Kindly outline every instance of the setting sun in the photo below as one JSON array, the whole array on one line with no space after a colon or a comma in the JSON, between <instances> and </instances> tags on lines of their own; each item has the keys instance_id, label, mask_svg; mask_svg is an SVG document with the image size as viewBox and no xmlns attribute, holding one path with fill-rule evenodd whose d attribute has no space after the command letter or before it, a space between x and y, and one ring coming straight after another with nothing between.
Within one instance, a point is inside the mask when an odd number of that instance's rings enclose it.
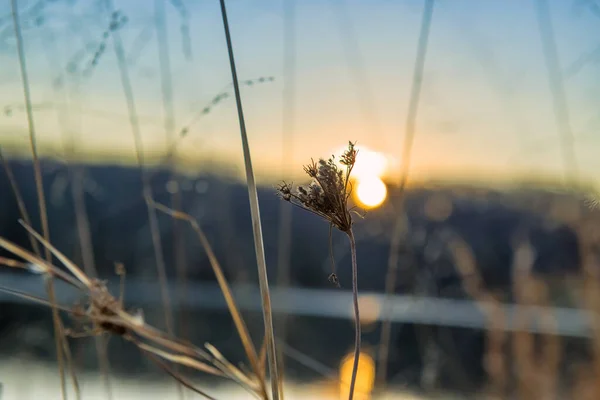
<instances>
[{"instance_id":1,"label":"setting sun","mask_svg":"<svg viewBox=\"0 0 600 400\"><path fill-rule=\"evenodd\" d=\"M388 168L389 160L383 153L371 150L362 146L356 146L358 152L353 170L351 175L354 181L355 189L355 197L364 207L371 208L377 207L383 203L387 196L387 188L382 179Z\"/></svg>"},{"instance_id":2,"label":"setting sun","mask_svg":"<svg viewBox=\"0 0 600 400\"><path fill-rule=\"evenodd\" d=\"M378 177L373 176L369 177L359 178L357 183L356 194L360 202L367 207L377 207L384 201L387 195L387 189L385 183Z\"/></svg>"}]
</instances>

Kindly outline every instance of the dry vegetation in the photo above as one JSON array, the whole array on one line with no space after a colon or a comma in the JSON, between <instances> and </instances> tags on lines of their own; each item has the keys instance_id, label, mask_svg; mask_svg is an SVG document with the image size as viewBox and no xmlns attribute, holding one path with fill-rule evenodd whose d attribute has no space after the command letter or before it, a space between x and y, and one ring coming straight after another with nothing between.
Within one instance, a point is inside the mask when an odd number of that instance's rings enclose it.
<instances>
[{"instance_id":1,"label":"dry vegetation","mask_svg":"<svg viewBox=\"0 0 600 400\"><path fill-rule=\"evenodd\" d=\"M202 228L193 217L175 208L156 203L148 187L148 175L145 175L145 197L150 221L156 221L156 213L161 212L188 223L197 235L199 243L206 253L235 325L236 333L243 345L249 367L238 367L228 360L214 347L207 343L202 348L177 338L172 333L169 299L165 288L162 293L168 333L146 324L140 311L127 310L122 302L123 292L116 295L109 292L104 282L89 267L76 265L52 245L49 235L40 167L36 149L35 130L29 94L25 56L20 35L16 0L12 0L15 34L17 40L29 127L42 230L41 234L31 229L32 223L8 164L3 163L20 210L21 225L30 235L32 252L0 237L0 246L15 256L0 259L0 264L38 274L47 282L48 299L40 299L6 288L2 290L48 306L52 310L63 399L66 398L67 374L79 399L81 395L67 338L90 336L115 336L129 342L183 386L206 398L213 399L210 394L192 384L186 376L189 370L226 378L246 389L251 396L264 400L284 399L283 380L278 375L277 351L273 327L257 197L236 72L224 5L221 1L241 130L253 224L265 327L260 348L253 342L221 267ZM574 367L567 381L561 376L564 353L559 335L533 335L526 328L534 310L526 306L551 306L553 302L547 281L531 273L532 253L530 243L517 237L514 244L513 287L515 301L523 307L515 320L524 329L509 333L502 305L507 301L505 294L487 290L480 276L478 265L467 243L455 236L449 244L466 291L483 309L488 321L485 362L489 383L482 393L490 398L551 399L600 399L600 322L597 317L600 312L600 235L598 214L579 204L574 208L558 198L549 210L578 232L582 261L581 276L574 278L581 308L591 311L595 317L590 323L593 333L589 344L591 357L586 363ZM348 203L350 174L357 154L351 142L341 161L347 166L346 172L325 161L309 165L306 171L317 183L296 191L286 184L278 189L284 200L295 202L307 210L319 215L348 236L352 245L354 307L356 326L355 356L349 398L352 399L360 349L360 322L358 304L356 252ZM139 131L136 125L135 103L128 80L127 67L122 61L122 46L116 24L107 33L112 39L118 58L124 93L128 100L132 131L139 145ZM53 280L64 280L85 299L81 304L71 305L57 304L53 291ZM163 289L166 280L156 225L151 223L160 280ZM84 327L77 330L65 328L63 315L69 315ZM105 345L99 342L98 353L105 366L104 375L108 366ZM538 315L549 330L555 322L552 314ZM127 266L118 265L116 273L124 279ZM138 146L139 166L144 169L143 150ZM396 254L392 251L389 265L397 265ZM80 209L77 220L86 221ZM108 380L106 393L111 393Z\"/></svg>"}]
</instances>

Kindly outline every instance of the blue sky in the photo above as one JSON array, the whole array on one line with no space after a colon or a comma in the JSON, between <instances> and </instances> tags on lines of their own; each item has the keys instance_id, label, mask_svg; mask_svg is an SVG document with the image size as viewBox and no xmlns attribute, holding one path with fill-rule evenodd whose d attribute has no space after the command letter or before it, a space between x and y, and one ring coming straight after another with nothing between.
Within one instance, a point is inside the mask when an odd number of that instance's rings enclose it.
<instances>
[{"instance_id":1,"label":"blue sky","mask_svg":"<svg viewBox=\"0 0 600 400\"><path fill-rule=\"evenodd\" d=\"M258 173L277 177L288 168L297 169L311 157L327 156L350 139L390 157L390 175L396 175L402 146L409 93L423 5L423 0L296 1L296 102L292 158L282 168L283 36L283 1L252 1L232 0L227 2L239 76L243 80L273 75L274 81L242 88L250 143ZM560 176L563 168L534 0L438 0L435 5L413 156L414 178L510 178L521 175ZM89 78L66 72L69 61L78 61L81 69L90 62L110 19L96 0L54 1L32 14L45 18L40 26L32 25L28 14L37 1L20 1L24 24L24 37L41 152L62 157L65 138L73 141L77 157L114 162L133 161L133 141L114 51L110 41ZM231 81L218 1L183 1L165 1L176 126L180 128ZM549 0L565 85L582 178L594 180L600 165L598 132L600 117L597 100L600 94L600 55L589 56L590 62L576 64L600 47L600 16L583 0ZM115 5L129 20L120 30L126 49L147 154L156 156L167 147L161 96L159 59L154 23L154 1L115 1ZM178 155L197 170L213 159L240 165L242 158L235 103L228 97L193 125L188 136L180 142ZM9 0L0 0L0 107L23 103L18 65L9 16ZM10 116L0 115L0 140L5 146L26 149L27 129L25 113L15 110ZM187 11L192 58L186 57L181 26L186 20L173 4L183 3ZM363 64L364 86L356 78L356 66ZM62 75L65 86L53 88L52 82ZM349 40L347 28L355 30L356 46Z\"/></svg>"}]
</instances>

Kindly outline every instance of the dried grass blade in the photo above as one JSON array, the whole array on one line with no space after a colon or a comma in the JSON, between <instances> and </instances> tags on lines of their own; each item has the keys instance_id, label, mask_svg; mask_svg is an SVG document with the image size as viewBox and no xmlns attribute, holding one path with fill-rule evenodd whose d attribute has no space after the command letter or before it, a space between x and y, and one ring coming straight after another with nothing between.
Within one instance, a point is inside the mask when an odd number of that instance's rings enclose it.
<instances>
[{"instance_id":1,"label":"dried grass blade","mask_svg":"<svg viewBox=\"0 0 600 400\"><path fill-rule=\"evenodd\" d=\"M210 353L215 357L215 359L219 361L225 369L229 371L234 375L241 381L251 387L256 387L256 383L254 382L248 377L239 369L234 365L229 362L220 352L217 348L206 342L205 346Z\"/></svg>"},{"instance_id":2,"label":"dried grass blade","mask_svg":"<svg viewBox=\"0 0 600 400\"><path fill-rule=\"evenodd\" d=\"M36 296L20 291L16 290L0 285L0 291L31 301L51 308L52 304L47 300L40 297ZM69 313L73 313L73 310L61 305L57 304L55 306L61 311L67 312Z\"/></svg>"},{"instance_id":3,"label":"dried grass blade","mask_svg":"<svg viewBox=\"0 0 600 400\"><path fill-rule=\"evenodd\" d=\"M268 341L266 337L265 337L261 346L261 348L259 352L259 363L261 370L261 371L265 371L266 368L267 346Z\"/></svg>"},{"instance_id":4,"label":"dried grass blade","mask_svg":"<svg viewBox=\"0 0 600 400\"><path fill-rule=\"evenodd\" d=\"M0 160L2 163L10 184L11 188L16 200L20 215L26 221L28 225L31 225L31 220L26 208L25 203L22 196L15 178L10 165L8 161L3 155L1 145L0 148ZM41 255L40 249L38 244L32 235L29 235L30 244L36 255Z\"/></svg>"},{"instance_id":5,"label":"dried grass blade","mask_svg":"<svg viewBox=\"0 0 600 400\"><path fill-rule=\"evenodd\" d=\"M43 269L45 274L48 274L59 278L82 290L85 289L82 284L52 265L43 260L17 245L1 237L0 238L0 247L14 254ZM8 264L3 264L9 267L12 267L13 261ZM22 268L28 269L26 265ZM7 261L11 259L3 259Z\"/></svg>"},{"instance_id":6,"label":"dried grass blade","mask_svg":"<svg viewBox=\"0 0 600 400\"><path fill-rule=\"evenodd\" d=\"M87 287L91 286L91 281L84 272L71 261L62 253L40 235L23 221L19 220L20 224L31 234L36 237L36 239L40 241L44 247L50 251L53 255L59 259L64 266L69 269L72 274L83 283Z\"/></svg>"},{"instance_id":7,"label":"dried grass blade","mask_svg":"<svg viewBox=\"0 0 600 400\"><path fill-rule=\"evenodd\" d=\"M176 372L164 362L150 352L148 352L143 349L141 349L146 355L149 358L154 362L166 372L174 379L179 383L187 388L200 395L210 400L216 400L215 398L200 390L196 388L193 384Z\"/></svg>"},{"instance_id":8,"label":"dried grass blade","mask_svg":"<svg viewBox=\"0 0 600 400\"><path fill-rule=\"evenodd\" d=\"M171 362L213 375L218 376L222 376L224 375L220 370L205 363L196 360L190 357L183 355L178 355L172 354L148 345L136 340L131 341L136 344L136 346L143 350L147 352L152 353L162 358Z\"/></svg>"},{"instance_id":9,"label":"dried grass blade","mask_svg":"<svg viewBox=\"0 0 600 400\"><path fill-rule=\"evenodd\" d=\"M250 204L253 231L261 297L265 333L269 341L267 349L269 364L271 387L273 400L280 400L280 395L278 366L272 314L270 294L263 239L257 190L253 170L248 138L246 130L239 84L236 69L232 42L225 4L225 0L220 0L221 12L225 34L234 89L243 150L247 184Z\"/></svg>"},{"instance_id":10,"label":"dried grass blade","mask_svg":"<svg viewBox=\"0 0 600 400\"><path fill-rule=\"evenodd\" d=\"M188 222L197 234L202 245L207 254L210 263L233 320L237 331L249 361L255 373L259 378L261 382L264 381L264 374L259 361L257 353L251 338L249 332L237 305L219 262L218 261L206 236L201 228L195 218L188 214L180 211L174 210L159 203L154 202L153 205L156 209L174 218L180 219Z\"/></svg>"}]
</instances>

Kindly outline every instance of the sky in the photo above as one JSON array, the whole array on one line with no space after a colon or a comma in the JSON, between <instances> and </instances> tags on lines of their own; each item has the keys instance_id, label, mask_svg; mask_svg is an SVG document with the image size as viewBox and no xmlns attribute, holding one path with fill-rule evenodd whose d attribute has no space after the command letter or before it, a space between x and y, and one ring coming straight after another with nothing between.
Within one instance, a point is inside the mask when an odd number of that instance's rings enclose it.
<instances>
[{"instance_id":1,"label":"sky","mask_svg":"<svg viewBox=\"0 0 600 400\"><path fill-rule=\"evenodd\" d=\"M242 101L256 175L266 180L296 174L311 157L327 157L350 140L388 157L387 176L397 180L400 169L409 99L424 0L230 0L226 2L238 73L241 81L253 80L253 85L242 85ZM411 161L412 179L458 179L509 180L524 176L561 178L565 171L538 19L536 0L435 0ZM147 162L161 160L182 127L189 127L188 134L177 140L177 158L190 172L198 172L216 163L242 168L243 156L220 8L217 0L188 1L115 0L115 9L128 20L116 29L123 42ZM19 5L36 131L41 155L58 158L115 163L136 163L134 140L112 37L103 38L112 18L101 0L20 0ZM548 0L564 85L580 180L599 182L600 112L597 100L600 94L600 3L592 0ZM0 143L7 152L29 155L27 121L9 0L0 0L0 108ZM173 100L174 128L166 128L161 76L167 63ZM156 5L166 24L168 57L161 55L156 30ZM287 58L293 74L284 68L287 53L285 43L295 45L294 58ZM220 93L227 93L203 115L202 110ZM292 101L291 117L284 120L284 109ZM292 26L283 10L291 4ZM284 152L284 136L289 138L291 152ZM284 27L295 34L285 42Z\"/></svg>"}]
</instances>

